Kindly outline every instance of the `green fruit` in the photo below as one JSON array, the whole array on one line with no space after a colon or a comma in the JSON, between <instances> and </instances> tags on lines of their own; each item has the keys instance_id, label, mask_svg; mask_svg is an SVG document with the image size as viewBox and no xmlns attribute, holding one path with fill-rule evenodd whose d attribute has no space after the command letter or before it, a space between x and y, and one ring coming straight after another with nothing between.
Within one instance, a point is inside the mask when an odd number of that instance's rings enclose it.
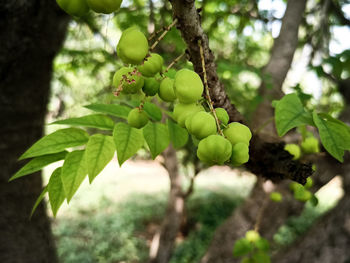
<instances>
[{"instance_id":1,"label":"green fruit","mask_svg":"<svg viewBox=\"0 0 350 263\"><path fill-rule=\"evenodd\" d=\"M122 0L87 0L87 3L92 10L97 13L109 14L118 10L120 7Z\"/></svg>"},{"instance_id":2,"label":"green fruit","mask_svg":"<svg viewBox=\"0 0 350 263\"><path fill-rule=\"evenodd\" d=\"M230 142L226 139L223 137L219 135L211 135L206 138L200 141L198 145L197 154L198 158L203 162L211 165L212 164L222 164L228 160L229 160L232 152L232 146Z\"/></svg>"},{"instance_id":3,"label":"green fruit","mask_svg":"<svg viewBox=\"0 0 350 263\"><path fill-rule=\"evenodd\" d=\"M176 97L174 91L174 80L169 78L165 78L161 81L160 86L158 93L159 97L164 101L168 102L172 102L175 101Z\"/></svg>"},{"instance_id":4,"label":"green fruit","mask_svg":"<svg viewBox=\"0 0 350 263\"><path fill-rule=\"evenodd\" d=\"M282 200L282 195L278 192L272 192L270 195L270 199L275 202L281 202Z\"/></svg>"},{"instance_id":5,"label":"green fruit","mask_svg":"<svg viewBox=\"0 0 350 263\"><path fill-rule=\"evenodd\" d=\"M142 89L144 93L148 96L155 96L158 92L160 85L159 81L158 81L154 78L145 78L144 83L144 85Z\"/></svg>"},{"instance_id":6,"label":"green fruit","mask_svg":"<svg viewBox=\"0 0 350 263\"><path fill-rule=\"evenodd\" d=\"M196 113L192 116L191 117L190 121L186 127L188 130L190 134L194 135L197 139L202 139L209 136L210 135L216 134L217 130L215 119L211 114L204 111L201 111Z\"/></svg>"},{"instance_id":7,"label":"green fruit","mask_svg":"<svg viewBox=\"0 0 350 263\"><path fill-rule=\"evenodd\" d=\"M195 103L189 104L185 104L179 103L174 106L173 115L174 118L181 127L185 127L185 123L189 116L200 111L204 111L204 109L202 106Z\"/></svg>"},{"instance_id":8,"label":"green fruit","mask_svg":"<svg viewBox=\"0 0 350 263\"><path fill-rule=\"evenodd\" d=\"M299 159L301 155L301 151L299 145L295 144L286 144L284 148L284 150L288 151L290 154L294 156L293 159L294 160L295 160Z\"/></svg>"},{"instance_id":9,"label":"green fruit","mask_svg":"<svg viewBox=\"0 0 350 263\"><path fill-rule=\"evenodd\" d=\"M138 128L138 129L143 127L147 124L149 120L147 114L143 111L138 108L135 108L129 112L128 117L127 119L128 123L131 127Z\"/></svg>"},{"instance_id":10,"label":"green fruit","mask_svg":"<svg viewBox=\"0 0 350 263\"><path fill-rule=\"evenodd\" d=\"M233 122L228 125L228 126L223 132L226 138L234 145L237 143L242 142L247 143L245 144L249 145L249 142L252 136L252 134L249 128L246 126L240 123L236 122Z\"/></svg>"},{"instance_id":11,"label":"green fruit","mask_svg":"<svg viewBox=\"0 0 350 263\"><path fill-rule=\"evenodd\" d=\"M148 41L144 34L135 27L132 27L125 30L122 34L117 46L117 53L124 63L128 64L132 64L136 65L142 63L148 52Z\"/></svg>"},{"instance_id":12,"label":"green fruit","mask_svg":"<svg viewBox=\"0 0 350 263\"><path fill-rule=\"evenodd\" d=\"M113 85L118 89L121 84L122 86L122 92L126 94L134 94L141 90L144 84L144 80L142 76L141 76L136 72L135 72L134 68L128 67L122 67L122 68L118 70L115 74L113 78Z\"/></svg>"},{"instance_id":13,"label":"green fruit","mask_svg":"<svg viewBox=\"0 0 350 263\"><path fill-rule=\"evenodd\" d=\"M68 14L72 16L81 17L85 15L89 10L89 6L87 5L86 0L56 0L57 3L60 7L62 9Z\"/></svg>"},{"instance_id":14,"label":"green fruit","mask_svg":"<svg viewBox=\"0 0 350 263\"><path fill-rule=\"evenodd\" d=\"M289 185L289 189L294 192L295 191L297 191L295 190L299 188L300 187L304 187L298 183L294 182L291 182Z\"/></svg>"},{"instance_id":15,"label":"green fruit","mask_svg":"<svg viewBox=\"0 0 350 263\"><path fill-rule=\"evenodd\" d=\"M305 189L309 189L310 188L313 186L313 180L309 177L308 177L305 185L304 186Z\"/></svg>"},{"instance_id":16,"label":"green fruit","mask_svg":"<svg viewBox=\"0 0 350 263\"><path fill-rule=\"evenodd\" d=\"M226 110L222 108L215 108L215 111L217 116L219 120L222 124L227 125L229 121L229 116Z\"/></svg>"},{"instance_id":17,"label":"green fruit","mask_svg":"<svg viewBox=\"0 0 350 263\"><path fill-rule=\"evenodd\" d=\"M191 70L185 69L181 69L183 70L178 71L175 76L175 93L181 103L192 103L197 101L201 99L202 98L202 94L204 89L203 84L201 79L197 73Z\"/></svg>"},{"instance_id":18,"label":"green fruit","mask_svg":"<svg viewBox=\"0 0 350 263\"><path fill-rule=\"evenodd\" d=\"M305 202L312 198L312 193L304 188L305 187L298 187L294 192L294 197L295 199L300 201Z\"/></svg>"},{"instance_id":19,"label":"green fruit","mask_svg":"<svg viewBox=\"0 0 350 263\"><path fill-rule=\"evenodd\" d=\"M156 75L158 73L162 71L163 65L163 58L159 55L155 53L151 53L151 54L149 57L148 56L143 64L144 65L139 66L138 69L142 74L143 76L148 77L152 77Z\"/></svg>"},{"instance_id":20,"label":"green fruit","mask_svg":"<svg viewBox=\"0 0 350 263\"><path fill-rule=\"evenodd\" d=\"M233 165L235 166L239 166L249 161L249 148L247 144L243 142L239 142L235 144L234 143L232 150L232 158L231 160Z\"/></svg>"},{"instance_id":21,"label":"green fruit","mask_svg":"<svg viewBox=\"0 0 350 263\"><path fill-rule=\"evenodd\" d=\"M309 137L305 139L301 144L302 151L307 154L318 153L320 151L319 148L319 141L314 137Z\"/></svg>"},{"instance_id":22,"label":"green fruit","mask_svg":"<svg viewBox=\"0 0 350 263\"><path fill-rule=\"evenodd\" d=\"M247 240L253 243L254 243L260 239L260 234L254 230L250 230L246 232L245 237Z\"/></svg>"}]
</instances>

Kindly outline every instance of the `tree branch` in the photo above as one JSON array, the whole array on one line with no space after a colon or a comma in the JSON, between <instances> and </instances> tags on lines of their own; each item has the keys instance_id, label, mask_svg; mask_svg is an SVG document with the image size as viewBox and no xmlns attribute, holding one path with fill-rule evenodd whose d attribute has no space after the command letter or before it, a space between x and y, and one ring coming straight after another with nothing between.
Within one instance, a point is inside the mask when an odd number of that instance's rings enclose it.
<instances>
[{"instance_id":1,"label":"tree branch","mask_svg":"<svg viewBox=\"0 0 350 263\"><path fill-rule=\"evenodd\" d=\"M193 64L195 71L203 78L203 72L200 51L197 43L199 39L202 43L207 75L208 83L210 90L210 95L215 107L222 107L226 109L230 117L230 121L244 122L243 117L231 102L227 95L223 86L218 77L216 69L215 59L213 54L209 47L209 41L201 26L201 18L196 8L193 0L172 0L173 12L174 19L178 20L177 26L181 33L183 38L187 44L190 60ZM255 173L269 179L278 180L289 178L303 184L306 182L306 178L312 174L311 165L298 162L292 160L292 156L287 153L283 148L283 142L273 143L264 141L260 137L255 135L250 148L250 161L247 167ZM305 0L296 0L305 4Z\"/></svg>"}]
</instances>

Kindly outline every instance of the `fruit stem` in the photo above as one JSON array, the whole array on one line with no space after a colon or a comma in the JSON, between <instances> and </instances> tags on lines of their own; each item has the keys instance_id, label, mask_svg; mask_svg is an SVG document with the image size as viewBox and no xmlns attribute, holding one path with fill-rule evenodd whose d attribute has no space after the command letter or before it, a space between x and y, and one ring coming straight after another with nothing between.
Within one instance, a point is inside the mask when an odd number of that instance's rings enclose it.
<instances>
[{"instance_id":1,"label":"fruit stem","mask_svg":"<svg viewBox=\"0 0 350 263\"><path fill-rule=\"evenodd\" d=\"M164 30L164 31L154 43L150 48L149 50L150 52L154 50L154 49L165 36L171 29L171 28L177 24L178 20L176 17L173 22L167 27Z\"/></svg>"},{"instance_id":2,"label":"fruit stem","mask_svg":"<svg viewBox=\"0 0 350 263\"><path fill-rule=\"evenodd\" d=\"M259 127L254 131L254 134L258 134L269 124L274 120L274 117L272 117L270 118L266 121Z\"/></svg>"},{"instance_id":3,"label":"fruit stem","mask_svg":"<svg viewBox=\"0 0 350 263\"><path fill-rule=\"evenodd\" d=\"M185 56L186 53L184 53L182 54L173 60L170 64L166 69L164 72L165 73L167 73L174 65L180 61L183 56Z\"/></svg>"},{"instance_id":4,"label":"fruit stem","mask_svg":"<svg viewBox=\"0 0 350 263\"><path fill-rule=\"evenodd\" d=\"M205 89L206 100L210 110L212 113L215 119L217 127L217 129L221 136L224 136L223 132L220 127L220 123L215 110L213 106L213 103L210 96L209 86L208 85L206 69L205 64L204 54L201 40L198 40L198 47L199 45L201 59L203 72L203 77Z\"/></svg>"}]
</instances>

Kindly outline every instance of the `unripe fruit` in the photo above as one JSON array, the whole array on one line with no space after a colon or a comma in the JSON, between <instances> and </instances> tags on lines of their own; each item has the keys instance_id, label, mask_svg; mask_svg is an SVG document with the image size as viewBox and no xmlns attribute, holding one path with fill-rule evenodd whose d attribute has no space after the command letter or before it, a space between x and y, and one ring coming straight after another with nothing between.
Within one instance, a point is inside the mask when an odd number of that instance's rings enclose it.
<instances>
[{"instance_id":1,"label":"unripe fruit","mask_svg":"<svg viewBox=\"0 0 350 263\"><path fill-rule=\"evenodd\" d=\"M222 124L227 125L229 121L229 116L227 112L224 108L215 108L215 111L217 116L219 120Z\"/></svg>"},{"instance_id":2,"label":"unripe fruit","mask_svg":"<svg viewBox=\"0 0 350 263\"><path fill-rule=\"evenodd\" d=\"M195 103L189 104L185 104L179 103L174 106L173 114L174 118L181 127L185 127L185 123L189 116L200 111L204 111L204 109L202 106Z\"/></svg>"},{"instance_id":3,"label":"unripe fruit","mask_svg":"<svg viewBox=\"0 0 350 263\"><path fill-rule=\"evenodd\" d=\"M294 192L294 197L295 199L300 201L305 202L312 198L312 193L304 188L304 187L300 186L302 187L298 187Z\"/></svg>"},{"instance_id":4,"label":"unripe fruit","mask_svg":"<svg viewBox=\"0 0 350 263\"><path fill-rule=\"evenodd\" d=\"M172 102L175 101L176 97L174 91L174 80L169 78L165 78L161 81L160 86L158 93L159 97L164 101L168 102Z\"/></svg>"},{"instance_id":5,"label":"unripe fruit","mask_svg":"<svg viewBox=\"0 0 350 263\"><path fill-rule=\"evenodd\" d=\"M305 189L309 189L310 188L313 186L313 180L309 177L308 177L305 185L304 186Z\"/></svg>"},{"instance_id":6,"label":"unripe fruit","mask_svg":"<svg viewBox=\"0 0 350 263\"><path fill-rule=\"evenodd\" d=\"M211 114L204 111L201 111L196 113L190 118L189 124L187 128L189 132L197 138L202 139L210 135L216 134L217 130L215 119Z\"/></svg>"},{"instance_id":7,"label":"unripe fruit","mask_svg":"<svg viewBox=\"0 0 350 263\"><path fill-rule=\"evenodd\" d=\"M143 127L147 124L149 120L147 114L143 111L138 108L135 108L129 112L128 117L127 119L128 123L131 127L138 128L138 129Z\"/></svg>"},{"instance_id":8,"label":"unripe fruit","mask_svg":"<svg viewBox=\"0 0 350 263\"><path fill-rule=\"evenodd\" d=\"M299 145L295 144L286 144L284 148L284 150L288 151L290 154L294 156L293 159L294 160L295 160L299 159L301 155L301 151Z\"/></svg>"},{"instance_id":9,"label":"unripe fruit","mask_svg":"<svg viewBox=\"0 0 350 263\"><path fill-rule=\"evenodd\" d=\"M223 137L219 135L211 135L206 138L200 141L198 146L197 153L198 158L203 162L211 165L214 164L222 164L228 160L229 160L232 152L232 146L230 142L226 139Z\"/></svg>"},{"instance_id":10,"label":"unripe fruit","mask_svg":"<svg viewBox=\"0 0 350 263\"><path fill-rule=\"evenodd\" d=\"M181 69L183 70L178 71L175 76L175 93L181 103L192 103L197 101L201 99L204 88L202 81L197 73L191 70L185 69Z\"/></svg>"},{"instance_id":11,"label":"unripe fruit","mask_svg":"<svg viewBox=\"0 0 350 263\"><path fill-rule=\"evenodd\" d=\"M228 126L223 132L227 139L234 145L237 143L242 142L247 143L245 144L249 145L249 142L252 136L252 134L249 128L246 126L240 123L236 122L233 122L228 125Z\"/></svg>"},{"instance_id":12,"label":"unripe fruit","mask_svg":"<svg viewBox=\"0 0 350 263\"><path fill-rule=\"evenodd\" d=\"M257 242L260 238L260 234L254 230L250 230L246 232L245 237L247 240L253 243Z\"/></svg>"},{"instance_id":13,"label":"unripe fruit","mask_svg":"<svg viewBox=\"0 0 350 263\"><path fill-rule=\"evenodd\" d=\"M87 3L92 10L97 13L109 14L118 10L120 7L122 0L87 0Z\"/></svg>"},{"instance_id":14,"label":"unripe fruit","mask_svg":"<svg viewBox=\"0 0 350 263\"><path fill-rule=\"evenodd\" d=\"M60 7L62 9L68 14L72 16L81 17L85 15L89 10L89 6L87 5L86 0L56 0L57 3Z\"/></svg>"},{"instance_id":15,"label":"unripe fruit","mask_svg":"<svg viewBox=\"0 0 350 263\"><path fill-rule=\"evenodd\" d=\"M122 67L122 68L118 70L115 74L113 78L113 85L118 89L121 83L123 88L122 92L126 94L134 94L141 90L144 84L144 80L142 76L141 76L136 72L135 72L133 68L127 67Z\"/></svg>"},{"instance_id":16,"label":"unripe fruit","mask_svg":"<svg viewBox=\"0 0 350 263\"><path fill-rule=\"evenodd\" d=\"M314 137L309 137L305 139L301 144L302 151L307 154L318 153L320 151L319 148L319 141Z\"/></svg>"},{"instance_id":17,"label":"unripe fruit","mask_svg":"<svg viewBox=\"0 0 350 263\"><path fill-rule=\"evenodd\" d=\"M117 53L124 63L128 64L132 64L136 65L141 63L147 55L148 51L148 41L144 34L135 27L132 27L125 30L122 34L117 46Z\"/></svg>"},{"instance_id":18,"label":"unripe fruit","mask_svg":"<svg viewBox=\"0 0 350 263\"><path fill-rule=\"evenodd\" d=\"M139 66L138 69L142 74L143 76L148 77L152 77L156 75L158 73L162 71L163 63L163 59L160 55L155 53L150 53L152 54L148 57L146 59L143 64L144 65Z\"/></svg>"},{"instance_id":19,"label":"unripe fruit","mask_svg":"<svg viewBox=\"0 0 350 263\"><path fill-rule=\"evenodd\" d=\"M243 142L239 142L235 144L234 143L232 150L232 156L231 160L233 165L235 166L239 166L249 161L249 148L247 144Z\"/></svg>"},{"instance_id":20,"label":"unripe fruit","mask_svg":"<svg viewBox=\"0 0 350 263\"><path fill-rule=\"evenodd\" d=\"M144 85L142 89L144 93L148 96L155 96L157 93L159 89L160 85L159 81L154 78L145 78L144 83Z\"/></svg>"},{"instance_id":21,"label":"unripe fruit","mask_svg":"<svg viewBox=\"0 0 350 263\"><path fill-rule=\"evenodd\" d=\"M278 192L272 192L270 195L270 199L275 202L281 202L282 200L282 195Z\"/></svg>"}]
</instances>

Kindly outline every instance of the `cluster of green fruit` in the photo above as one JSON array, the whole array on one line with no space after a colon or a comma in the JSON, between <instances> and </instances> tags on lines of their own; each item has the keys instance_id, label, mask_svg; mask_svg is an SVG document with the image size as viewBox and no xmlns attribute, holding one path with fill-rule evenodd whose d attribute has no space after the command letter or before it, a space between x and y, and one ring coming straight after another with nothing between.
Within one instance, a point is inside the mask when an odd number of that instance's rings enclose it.
<instances>
[{"instance_id":1,"label":"cluster of green fruit","mask_svg":"<svg viewBox=\"0 0 350 263\"><path fill-rule=\"evenodd\" d=\"M108 14L112 13L116 11L120 8L122 1L123 0L56 0L57 3L60 7L62 9L68 14L72 16L78 17L82 17L88 13L90 9L95 12L98 13Z\"/></svg>"},{"instance_id":2,"label":"cluster of green fruit","mask_svg":"<svg viewBox=\"0 0 350 263\"><path fill-rule=\"evenodd\" d=\"M233 253L234 257L243 257L240 263L267 263L271 262L269 254L270 254L270 246L268 240L262 238L258 232L254 230L250 230L246 232L245 237L238 240L236 242L233 249Z\"/></svg>"},{"instance_id":3,"label":"cluster of green fruit","mask_svg":"<svg viewBox=\"0 0 350 263\"><path fill-rule=\"evenodd\" d=\"M317 199L309 189L313 186L313 181L311 178L307 178L307 181L305 185L304 186L298 183L294 182L292 182L289 186L291 191L293 192L294 196L295 199L300 201L305 202L310 200L312 205L317 205L318 201Z\"/></svg>"},{"instance_id":4,"label":"cluster of green fruit","mask_svg":"<svg viewBox=\"0 0 350 263\"><path fill-rule=\"evenodd\" d=\"M132 27L125 30L122 34L117 46L117 53L123 62L129 66L123 67L116 72L113 79L113 84L117 89L117 93L131 94L135 94L143 92L145 96L154 96L158 94L159 98L166 102L175 102L173 113L173 117L181 127L186 128L198 143L197 155L200 160L208 164L222 164L231 159L232 164L237 166L247 162L249 159L249 142L252 136L250 129L246 126L237 122L228 124L229 120L229 114L222 108L215 109L219 122L224 128L223 132L224 136L218 135L218 129L216 120L212 113L206 111L200 103L204 89L203 83L199 75L194 71L187 69L182 69L177 72L173 78L162 75L163 62L163 58L159 55L155 53L148 54L149 45L146 36L135 27ZM147 114L142 110L142 106L134 109L129 113L128 120L129 125L136 128L142 128L147 124L148 120Z\"/></svg>"},{"instance_id":5,"label":"cluster of green fruit","mask_svg":"<svg viewBox=\"0 0 350 263\"><path fill-rule=\"evenodd\" d=\"M286 144L284 149L290 153L292 156L293 154L293 159L296 160L300 158L302 154L308 154L319 153L320 149L319 148L319 143L318 139L312 136L309 136L303 140L300 146L296 144Z\"/></svg>"}]
</instances>

